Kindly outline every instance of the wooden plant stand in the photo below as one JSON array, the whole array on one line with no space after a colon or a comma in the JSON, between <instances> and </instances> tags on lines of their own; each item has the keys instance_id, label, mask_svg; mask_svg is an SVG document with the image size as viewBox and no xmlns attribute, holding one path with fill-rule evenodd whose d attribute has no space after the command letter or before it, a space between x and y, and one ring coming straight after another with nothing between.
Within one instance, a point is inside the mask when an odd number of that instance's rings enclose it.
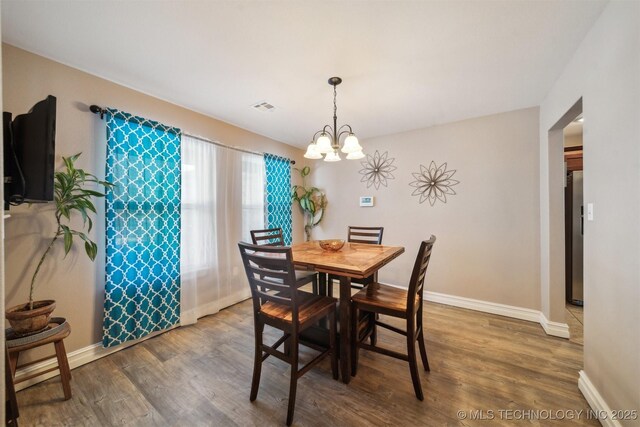
<instances>
[{"instance_id":1,"label":"wooden plant stand","mask_svg":"<svg viewBox=\"0 0 640 427\"><path fill-rule=\"evenodd\" d=\"M9 330L6 339L9 358L9 366L14 384L26 381L40 375L59 369L64 396L64 400L69 400L72 396L70 384L71 375L63 340L70 334L71 330L69 324L62 318L53 318L49 324L47 329L37 334L26 337L22 337L12 336ZM55 348L55 354L18 366L18 359L21 352L46 345L53 343ZM43 372L38 372L15 381L15 375L18 368L29 366L54 358L56 356L58 365L50 368Z\"/></svg>"}]
</instances>

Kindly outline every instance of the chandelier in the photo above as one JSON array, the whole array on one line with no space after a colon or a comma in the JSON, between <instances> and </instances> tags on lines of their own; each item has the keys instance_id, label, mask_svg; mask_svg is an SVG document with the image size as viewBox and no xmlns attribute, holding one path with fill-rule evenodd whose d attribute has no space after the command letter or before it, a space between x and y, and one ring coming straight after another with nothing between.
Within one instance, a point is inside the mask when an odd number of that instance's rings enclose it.
<instances>
[{"instance_id":1,"label":"chandelier","mask_svg":"<svg viewBox=\"0 0 640 427\"><path fill-rule=\"evenodd\" d=\"M310 159L320 159L324 156L324 161L331 162L341 161L339 150L347 154L346 159L360 159L365 156L359 143L350 125L346 124L338 128L337 125L337 110L336 99L337 93L336 88L343 80L339 77L331 77L327 82L333 86L334 95L333 106L334 104L333 127L327 124L320 130L314 134L305 154L304 157ZM346 135L341 147L341 138Z\"/></svg>"}]
</instances>

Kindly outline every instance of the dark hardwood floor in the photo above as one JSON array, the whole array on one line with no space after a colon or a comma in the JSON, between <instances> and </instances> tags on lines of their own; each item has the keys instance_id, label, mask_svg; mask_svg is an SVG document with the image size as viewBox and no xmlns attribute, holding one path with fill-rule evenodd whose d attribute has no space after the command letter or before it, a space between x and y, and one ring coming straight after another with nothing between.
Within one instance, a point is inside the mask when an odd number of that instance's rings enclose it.
<instances>
[{"instance_id":1,"label":"dark hardwood floor","mask_svg":"<svg viewBox=\"0 0 640 427\"><path fill-rule=\"evenodd\" d=\"M431 373L420 372L425 399L422 403L415 398L407 362L361 350L358 374L349 385L333 380L328 359L298 380L298 393L294 426L346 426L545 425L600 425L594 419L525 421L500 418L499 410L587 410L588 405L577 388L578 371L582 368L582 346L567 340L546 336L538 324L431 303L425 303L424 326ZM254 340L250 300L198 321L196 325L176 329L71 371L73 399L64 402L59 376L18 393L21 426L102 426L123 425L146 426L247 426L285 425L290 366L272 357L264 363L257 402L249 403ZM378 342L403 352L406 347L402 337L381 329ZM493 421L469 419L471 410L495 411ZM467 419L459 419L457 411L466 411ZM307 360L315 353L310 350L304 353ZM394 319L382 317L392 325Z\"/></svg>"}]
</instances>

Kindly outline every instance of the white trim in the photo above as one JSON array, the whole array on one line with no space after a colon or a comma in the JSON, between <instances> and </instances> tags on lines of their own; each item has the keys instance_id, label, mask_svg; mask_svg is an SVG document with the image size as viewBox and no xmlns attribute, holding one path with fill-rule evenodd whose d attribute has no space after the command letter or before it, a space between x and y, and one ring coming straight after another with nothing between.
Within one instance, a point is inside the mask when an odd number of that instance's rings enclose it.
<instances>
[{"instance_id":1,"label":"white trim","mask_svg":"<svg viewBox=\"0 0 640 427\"><path fill-rule=\"evenodd\" d=\"M540 324L548 335L557 336L557 337L569 339L570 337L569 327L567 323L554 322L547 319L543 312L539 312L539 322Z\"/></svg>"},{"instance_id":2,"label":"white trim","mask_svg":"<svg viewBox=\"0 0 640 427\"><path fill-rule=\"evenodd\" d=\"M537 310L473 299L469 298L429 291L424 291L424 300L438 303L499 315L507 317L539 323L542 327L546 334L562 338L569 338L569 328L566 323L562 323L549 321L543 313Z\"/></svg>"},{"instance_id":3,"label":"white trim","mask_svg":"<svg viewBox=\"0 0 640 427\"><path fill-rule=\"evenodd\" d=\"M202 305L190 310L181 313L180 325L185 326L196 323L199 318L217 313L221 310L236 304L245 300L251 298L251 294L250 289L246 289L215 301Z\"/></svg>"},{"instance_id":4,"label":"white trim","mask_svg":"<svg viewBox=\"0 0 640 427\"><path fill-rule=\"evenodd\" d=\"M592 409L592 410L605 416L597 418L604 427L623 427L619 420L613 420L611 416L612 412L609 406L590 380L585 371L583 370L579 371L580 376L578 382L578 388L582 393Z\"/></svg>"},{"instance_id":5,"label":"white trim","mask_svg":"<svg viewBox=\"0 0 640 427\"><path fill-rule=\"evenodd\" d=\"M445 294L429 291L425 291L424 296L425 300L438 303L459 307L508 317L535 322L539 322L541 313L536 310L512 306L485 301Z\"/></svg>"}]
</instances>

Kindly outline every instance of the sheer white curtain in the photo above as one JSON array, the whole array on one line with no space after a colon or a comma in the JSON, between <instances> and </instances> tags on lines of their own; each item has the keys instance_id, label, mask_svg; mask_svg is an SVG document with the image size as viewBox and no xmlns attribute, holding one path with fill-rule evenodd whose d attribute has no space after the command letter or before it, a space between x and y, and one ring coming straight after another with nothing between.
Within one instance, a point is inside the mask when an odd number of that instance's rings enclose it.
<instances>
[{"instance_id":1,"label":"sheer white curtain","mask_svg":"<svg viewBox=\"0 0 640 427\"><path fill-rule=\"evenodd\" d=\"M249 230L263 228L264 224L264 164L262 156L246 153L223 147L195 138L182 135L182 217L181 250L181 325L195 323L197 318L217 312L223 308L250 297L250 293L237 245L239 240L250 241Z\"/></svg>"}]
</instances>

